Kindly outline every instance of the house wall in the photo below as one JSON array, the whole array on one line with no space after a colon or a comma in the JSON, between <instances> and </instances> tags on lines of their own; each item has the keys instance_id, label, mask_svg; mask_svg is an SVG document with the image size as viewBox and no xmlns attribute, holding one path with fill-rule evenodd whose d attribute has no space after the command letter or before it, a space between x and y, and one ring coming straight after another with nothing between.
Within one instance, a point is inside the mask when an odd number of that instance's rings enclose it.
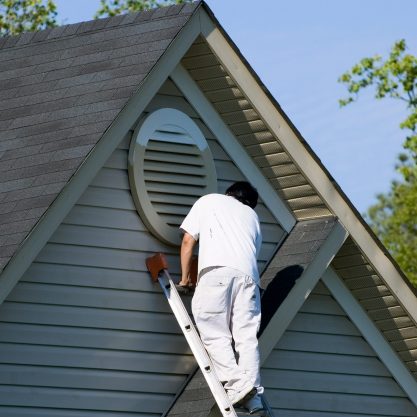
<instances>
[{"instance_id":1,"label":"house wall","mask_svg":"<svg viewBox=\"0 0 417 417\"><path fill-rule=\"evenodd\" d=\"M284 417L335 417L394 416L398 417L409 416L417 416L417 409L410 401L372 349L323 284L319 282L270 355L262 368L262 379L266 389L266 397L277 415Z\"/></svg>"},{"instance_id":2,"label":"house wall","mask_svg":"<svg viewBox=\"0 0 417 417\"><path fill-rule=\"evenodd\" d=\"M128 137L119 146L49 241L31 266L0 308L0 415L10 417L48 416L61 417L122 417L134 412L136 417L158 415L164 412L189 374L195 367L195 362L158 286L152 283L145 267L145 258L156 251L166 252L174 278L179 275L178 248L163 245L147 231L137 214L129 189L127 162L129 143ZM216 162L220 192L233 181L244 177L239 171L198 118L195 119L208 137ZM260 267L268 261L283 235L282 230L265 206L261 204L259 210L265 242L262 248ZM192 115L192 110L171 83L167 83L149 107L149 111L162 106L176 107Z\"/></svg>"}]
</instances>

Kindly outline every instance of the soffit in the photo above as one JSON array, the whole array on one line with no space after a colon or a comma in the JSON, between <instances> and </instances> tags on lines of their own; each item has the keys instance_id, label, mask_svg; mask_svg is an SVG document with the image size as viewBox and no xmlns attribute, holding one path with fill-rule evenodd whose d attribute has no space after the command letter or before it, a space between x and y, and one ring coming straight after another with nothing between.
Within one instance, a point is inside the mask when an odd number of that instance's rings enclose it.
<instances>
[{"instance_id":1,"label":"soffit","mask_svg":"<svg viewBox=\"0 0 417 417\"><path fill-rule=\"evenodd\" d=\"M296 164L282 147L279 140L267 127L259 113L255 110L241 89L236 84L231 77L224 69L204 39L199 37L184 57L181 62L188 71L246 151L252 158L283 200L288 204L295 216L299 220L329 216L331 212Z\"/></svg>"}]
</instances>

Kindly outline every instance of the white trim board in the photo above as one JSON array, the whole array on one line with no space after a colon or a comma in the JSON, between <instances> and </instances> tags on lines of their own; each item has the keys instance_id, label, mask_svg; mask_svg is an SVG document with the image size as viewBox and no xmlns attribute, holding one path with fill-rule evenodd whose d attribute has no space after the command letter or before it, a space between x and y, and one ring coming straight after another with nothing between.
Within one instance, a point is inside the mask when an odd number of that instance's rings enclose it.
<instances>
[{"instance_id":1,"label":"white trim board","mask_svg":"<svg viewBox=\"0 0 417 417\"><path fill-rule=\"evenodd\" d=\"M197 11L184 26L146 77L138 90L121 111L85 160L28 236L20 249L10 261L1 274L0 293L0 305L47 242L50 237L80 197L88 185L93 179L99 170L136 122L141 114L200 33L200 13Z\"/></svg>"},{"instance_id":2,"label":"white trim board","mask_svg":"<svg viewBox=\"0 0 417 417\"><path fill-rule=\"evenodd\" d=\"M347 232L341 224L336 220L335 226L317 253L315 257L303 273L300 278L297 279L295 284L286 298L275 313L264 330L259 340L259 346L261 361L262 364L267 358L288 327L291 322L314 288L324 272L328 267L348 236Z\"/></svg>"},{"instance_id":3,"label":"white trim board","mask_svg":"<svg viewBox=\"0 0 417 417\"><path fill-rule=\"evenodd\" d=\"M278 137L283 147L303 174L311 183L326 204L348 230L353 239L358 245L375 269L383 278L387 285L417 325L417 299L399 272L362 223L319 164L305 147L282 113L276 107L264 90L227 40L206 12L201 11L201 23L202 33L210 47L226 70L246 96L273 134Z\"/></svg>"},{"instance_id":4,"label":"white trim board","mask_svg":"<svg viewBox=\"0 0 417 417\"><path fill-rule=\"evenodd\" d=\"M279 197L276 191L261 172L259 168L243 148L224 121L186 70L179 64L171 74L171 78L218 140L229 156L257 189L261 198L277 220L287 233L292 229L296 222L295 218L287 204Z\"/></svg>"},{"instance_id":5,"label":"white trim board","mask_svg":"<svg viewBox=\"0 0 417 417\"><path fill-rule=\"evenodd\" d=\"M369 317L365 311L333 269L330 266L325 272L322 279L327 288L349 317L385 365L416 407L417 407L417 382L411 373Z\"/></svg>"}]
</instances>

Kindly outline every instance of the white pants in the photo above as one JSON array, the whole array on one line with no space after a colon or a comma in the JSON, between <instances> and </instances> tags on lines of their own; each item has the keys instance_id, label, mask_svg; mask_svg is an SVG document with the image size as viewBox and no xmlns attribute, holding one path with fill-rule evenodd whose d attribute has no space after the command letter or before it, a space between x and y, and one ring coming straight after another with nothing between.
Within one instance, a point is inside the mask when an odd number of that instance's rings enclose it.
<instances>
[{"instance_id":1,"label":"white pants","mask_svg":"<svg viewBox=\"0 0 417 417\"><path fill-rule=\"evenodd\" d=\"M192 310L197 327L204 345L211 358L220 381L225 382L225 389L238 391L250 384L258 389L259 394L264 391L260 385L259 364L259 355L257 335L260 323L260 298L259 289L252 278L239 271L226 267L219 267L211 269L200 277L192 302Z\"/></svg>"}]
</instances>

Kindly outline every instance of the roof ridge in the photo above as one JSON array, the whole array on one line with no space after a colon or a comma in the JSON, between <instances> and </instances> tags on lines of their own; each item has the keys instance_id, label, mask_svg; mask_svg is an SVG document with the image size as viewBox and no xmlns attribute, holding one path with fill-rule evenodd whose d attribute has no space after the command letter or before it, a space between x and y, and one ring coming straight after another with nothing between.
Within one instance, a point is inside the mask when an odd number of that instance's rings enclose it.
<instances>
[{"instance_id":1,"label":"roof ridge","mask_svg":"<svg viewBox=\"0 0 417 417\"><path fill-rule=\"evenodd\" d=\"M16 35L11 35L0 37L0 51L7 49L14 48L25 47L40 42L55 41L55 40L82 34L86 33L90 33L105 29L111 29L122 26L126 26L156 20L161 20L171 18L176 15L184 15L191 14L201 1L195 1L195 2L161 7L137 12L121 14L109 17L101 18L75 23L67 24L32 32L26 32Z\"/></svg>"}]
</instances>

